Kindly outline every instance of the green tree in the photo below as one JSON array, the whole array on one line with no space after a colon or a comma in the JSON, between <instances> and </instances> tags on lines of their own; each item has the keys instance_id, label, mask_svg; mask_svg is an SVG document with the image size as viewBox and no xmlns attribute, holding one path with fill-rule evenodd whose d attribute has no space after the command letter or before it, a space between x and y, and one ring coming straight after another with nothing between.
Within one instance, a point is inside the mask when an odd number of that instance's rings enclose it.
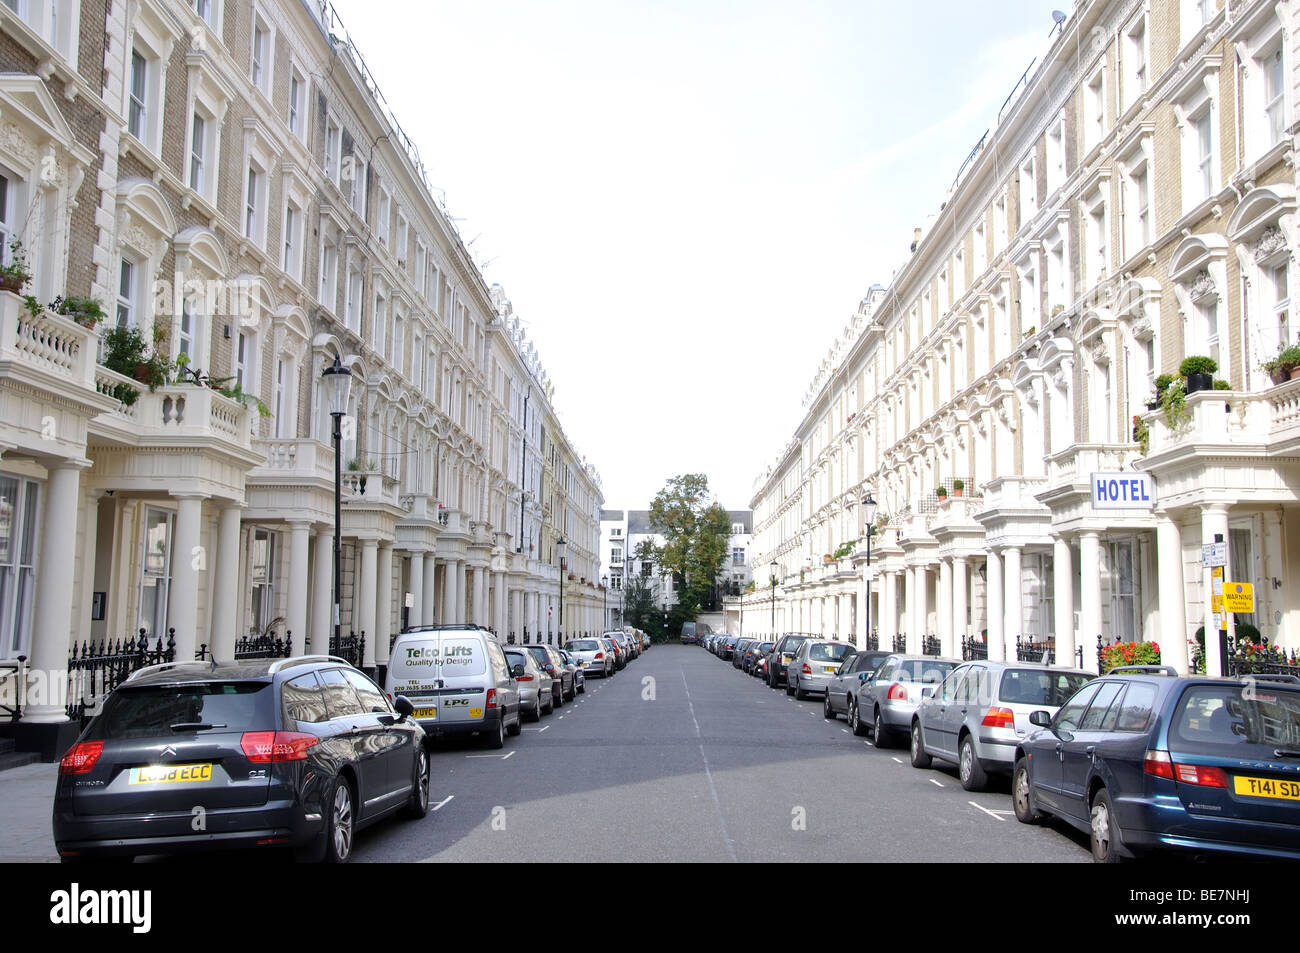
<instances>
[{"instance_id":1,"label":"green tree","mask_svg":"<svg viewBox=\"0 0 1300 953\"><path fill-rule=\"evenodd\" d=\"M653 560L661 572L671 575L677 585L678 604L670 611L669 626L676 626L700 612L706 603L729 554L730 519L725 509L715 502L709 502L708 478L703 474L685 474L670 479L653 500L649 516L650 527L664 539L663 546L653 547Z\"/></svg>"}]
</instances>

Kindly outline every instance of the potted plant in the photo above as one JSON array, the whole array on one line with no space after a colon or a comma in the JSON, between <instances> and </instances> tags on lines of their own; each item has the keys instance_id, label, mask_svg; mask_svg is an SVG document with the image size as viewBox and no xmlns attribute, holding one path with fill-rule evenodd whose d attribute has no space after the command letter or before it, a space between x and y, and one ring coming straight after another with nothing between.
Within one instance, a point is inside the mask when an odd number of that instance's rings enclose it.
<instances>
[{"instance_id":1,"label":"potted plant","mask_svg":"<svg viewBox=\"0 0 1300 953\"><path fill-rule=\"evenodd\" d=\"M947 498L947 492L946 488L941 485L936 489L936 494L940 502L945 502Z\"/></svg>"},{"instance_id":2,"label":"potted plant","mask_svg":"<svg viewBox=\"0 0 1300 953\"><path fill-rule=\"evenodd\" d=\"M1144 456L1148 453L1150 437L1149 427L1143 419L1138 415L1134 415L1132 419L1132 440L1139 445L1140 451Z\"/></svg>"},{"instance_id":3,"label":"potted plant","mask_svg":"<svg viewBox=\"0 0 1300 953\"><path fill-rule=\"evenodd\" d=\"M964 489L964 481L959 478L958 479L954 479L953 484L954 497L959 498L963 497Z\"/></svg>"},{"instance_id":4,"label":"potted plant","mask_svg":"<svg viewBox=\"0 0 1300 953\"><path fill-rule=\"evenodd\" d=\"M105 319L106 315L101 304L97 299L71 295L57 297L50 304L50 310L62 315L68 316L84 327L92 330Z\"/></svg>"},{"instance_id":5,"label":"potted plant","mask_svg":"<svg viewBox=\"0 0 1300 953\"><path fill-rule=\"evenodd\" d=\"M140 328L136 327L115 327L108 330L103 337L104 356L101 363L109 369L147 385L151 391L167 383L171 363L161 356L157 348L150 349Z\"/></svg>"},{"instance_id":6,"label":"potted plant","mask_svg":"<svg viewBox=\"0 0 1300 953\"><path fill-rule=\"evenodd\" d=\"M1179 379L1173 381L1161 392L1159 405L1163 410L1166 422L1170 429L1175 429L1189 417L1185 404L1186 392L1184 382Z\"/></svg>"},{"instance_id":7,"label":"potted plant","mask_svg":"<svg viewBox=\"0 0 1300 953\"><path fill-rule=\"evenodd\" d=\"M1268 374L1275 385L1284 383L1300 375L1300 345L1294 345L1280 349L1276 357L1272 360L1263 362L1260 366Z\"/></svg>"},{"instance_id":8,"label":"potted plant","mask_svg":"<svg viewBox=\"0 0 1300 953\"><path fill-rule=\"evenodd\" d=\"M1179 371L1180 376L1186 380L1186 393L1191 394L1199 391L1213 389L1213 375L1217 368L1217 362L1211 358L1204 356L1189 356L1180 364Z\"/></svg>"},{"instance_id":9,"label":"potted plant","mask_svg":"<svg viewBox=\"0 0 1300 953\"><path fill-rule=\"evenodd\" d=\"M15 238L10 243L10 260L8 264L0 265L0 290L6 291L17 294L31 281L32 274L27 265L25 249L21 241Z\"/></svg>"},{"instance_id":10,"label":"potted plant","mask_svg":"<svg viewBox=\"0 0 1300 953\"><path fill-rule=\"evenodd\" d=\"M1147 401L1147 410L1158 410L1162 405L1163 396L1170 386L1176 379L1173 375L1165 373L1158 376L1154 382L1155 390L1154 399Z\"/></svg>"},{"instance_id":11,"label":"potted plant","mask_svg":"<svg viewBox=\"0 0 1300 953\"><path fill-rule=\"evenodd\" d=\"M1051 316L1054 318L1065 310L1065 306L1062 304L1057 304L1052 307Z\"/></svg>"}]
</instances>

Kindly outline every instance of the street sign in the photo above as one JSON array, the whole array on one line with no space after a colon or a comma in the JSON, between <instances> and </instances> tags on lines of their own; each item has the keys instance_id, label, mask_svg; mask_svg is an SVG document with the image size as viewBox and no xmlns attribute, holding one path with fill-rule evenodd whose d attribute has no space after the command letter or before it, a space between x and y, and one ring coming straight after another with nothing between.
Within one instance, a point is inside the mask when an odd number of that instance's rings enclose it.
<instances>
[{"instance_id":1,"label":"street sign","mask_svg":"<svg viewBox=\"0 0 1300 953\"><path fill-rule=\"evenodd\" d=\"M1255 609L1253 591L1253 585L1246 583L1224 582L1224 599L1227 611L1234 613L1253 613Z\"/></svg>"},{"instance_id":2,"label":"street sign","mask_svg":"<svg viewBox=\"0 0 1300 953\"><path fill-rule=\"evenodd\" d=\"M1202 550L1202 567L1227 566L1227 543L1213 543L1203 545Z\"/></svg>"},{"instance_id":3,"label":"street sign","mask_svg":"<svg viewBox=\"0 0 1300 953\"><path fill-rule=\"evenodd\" d=\"M1153 509L1156 502L1155 483L1150 473L1129 471L1125 472L1096 472L1091 475L1092 503L1094 509Z\"/></svg>"}]
</instances>

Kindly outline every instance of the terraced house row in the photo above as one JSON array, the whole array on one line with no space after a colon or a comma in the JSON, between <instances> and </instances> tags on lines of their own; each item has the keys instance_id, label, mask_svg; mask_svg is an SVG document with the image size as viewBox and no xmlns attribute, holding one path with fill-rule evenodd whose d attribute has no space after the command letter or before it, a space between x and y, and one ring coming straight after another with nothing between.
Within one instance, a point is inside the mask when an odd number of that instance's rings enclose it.
<instances>
[{"instance_id":1,"label":"terraced house row","mask_svg":"<svg viewBox=\"0 0 1300 953\"><path fill-rule=\"evenodd\" d=\"M756 589L745 601L745 632L767 631L774 600L778 629L882 641L959 656L970 638L992 658L1015 657L1018 643L1052 648L1056 660L1097 667L1097 641L1156 641L1165 662L1185 671L1194 658L1196 629L1216 630L1211 569L1203 565L1203 544L1222 541L1225 580L1253 584L1255 611L1227 614L1229 629L1291 649L1300 647L1300 458L1300 382L1288 381L1278 353L1300 340L1289 291L1296 286L1296 65L1300 7L1268 0L1094 0L1077 3L1015 88L888 287L874 286L829 352L808 392L804 420L777 460L758 478L754 495ZM1114 508L1092 494L1097 473L1147 481L1135 508ZM1213 359L1220 389L1196 391L1200 378L1156 392L1192 355ZM869 560L862 500L877 503ZM1212 672L1220 663L1217 637L1206 649Z\"/></svg>"},{"instance_id":2,"label":"terraced house row","mask_svg":"<svg viewBox=\"0 0 1300 953\"><path fill-rule=\"evenodd\" d=\"M321 373L337 360L351 372L350 403L342 419L341 631L365 635L364 667L384 667L391 637L405 624L471 620L523 642L599 628L602 599L595 586L601 489L598 474L565 436L552 403L554 390L500 287L489 288L426 181L418 153L389 110L360 54L328 3L233 0L9 0L0 4L0 237L7 265L24 256L33 278L22 294L0 291L0 674L23 655L34 673L66 671L70 646L144 633L152 642L174 628L178 658L202 648L229 659L239 636L292 632L292 652L326 652L333 629L334 458L332 417ZM32 696L22 712L27 723L58 723L66 717L60 700ZM68 306L76 298L97 298L107 314L99 326ZM0 680L12 706L15 678Z\"/></svg>"}]
</instances>

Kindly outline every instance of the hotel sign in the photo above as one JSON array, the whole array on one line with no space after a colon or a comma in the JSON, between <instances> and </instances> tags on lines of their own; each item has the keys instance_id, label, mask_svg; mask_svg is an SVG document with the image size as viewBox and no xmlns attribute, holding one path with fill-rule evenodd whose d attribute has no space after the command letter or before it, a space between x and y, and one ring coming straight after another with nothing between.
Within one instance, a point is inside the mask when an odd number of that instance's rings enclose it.
<instances>
[{"instance_id":1,"label":"hotel sign","mask_svg":"<svg viewBox=\"0 0 1300 953\"><path fill-rule=\"evenodd\" d=\"M1092 503L1094 509L1135 509L1150 510L1154 508L1156 497L1154 479L1149 473L1130 471L1126 472L1094 472L1091 477Z\"/></svg>"}]
</instances>

